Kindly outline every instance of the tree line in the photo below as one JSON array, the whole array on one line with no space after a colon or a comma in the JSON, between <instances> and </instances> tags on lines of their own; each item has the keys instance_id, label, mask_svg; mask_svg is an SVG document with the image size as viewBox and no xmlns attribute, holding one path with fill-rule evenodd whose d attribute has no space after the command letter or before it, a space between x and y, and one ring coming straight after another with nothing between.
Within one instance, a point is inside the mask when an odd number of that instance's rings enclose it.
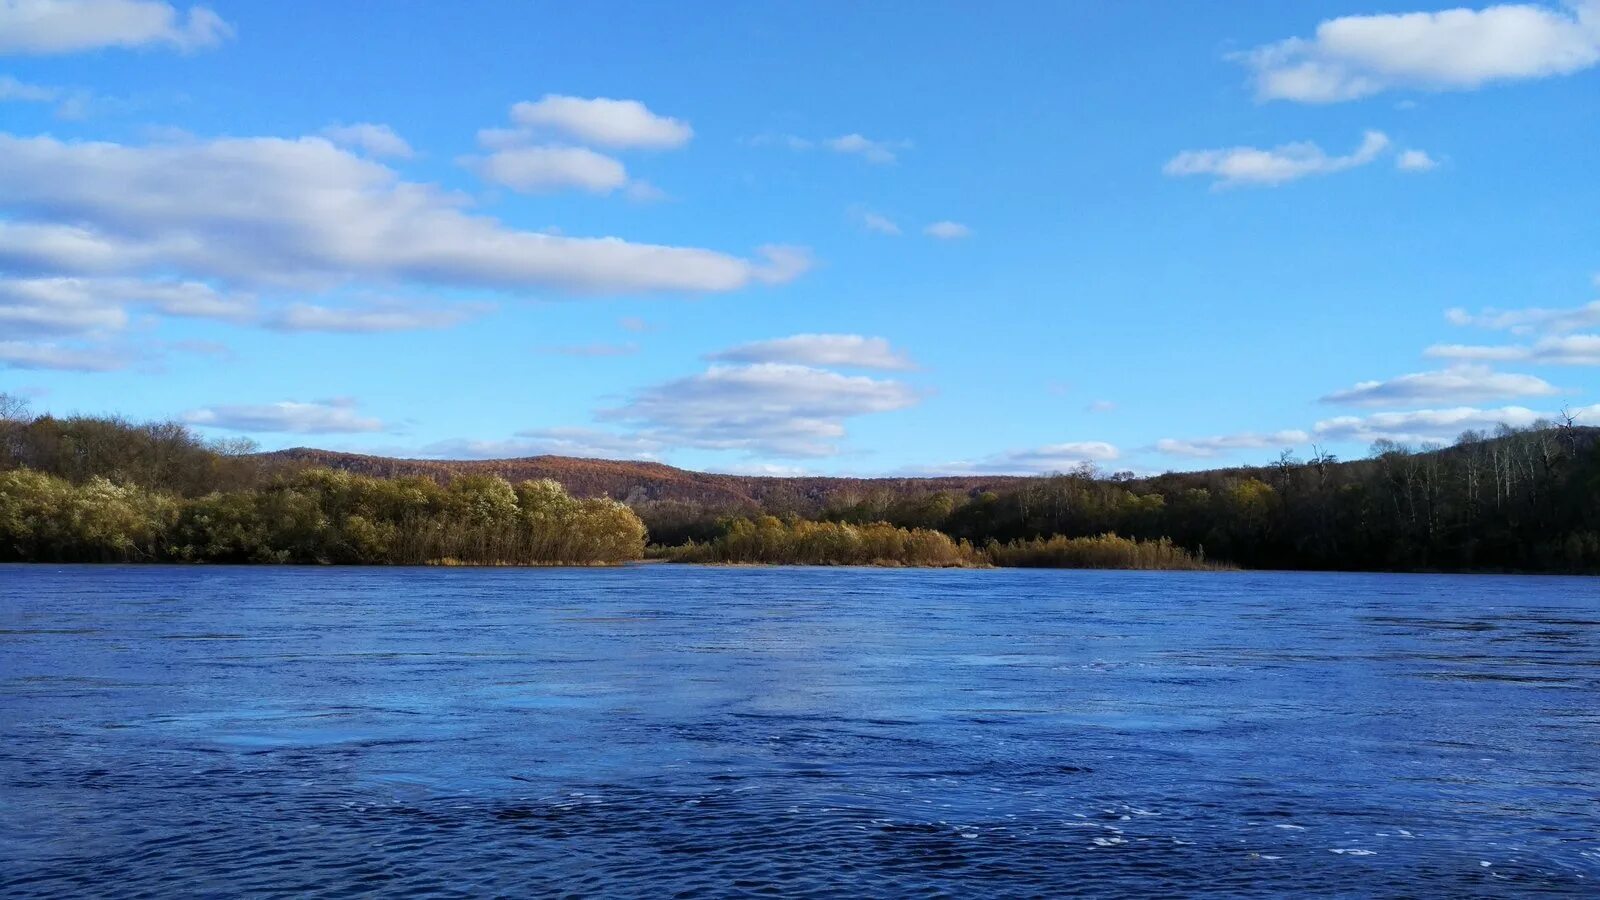
<instances>
[{"instance_id":1,"label":"tree line","mask_svg":"<svg viewBox=\"0 0 1600 900\"><path fill-rule=\"evenodd\" d=\"M683 560L738 562L894 562L919 565L1104 565L1179 568L1229 563L1251 568L1600 572L1600 430L1566 422L1462 435L1453 446L1413 448L1380 441L1365 459L1342 461L1320 451L1303 460L1286 453L1271 465L1137 478L1088 470L1007 482L1001 490L929 490L903 479L888 489L843 489L767 503L711 504L628 495L628 501L573 498L554 480L515 484L488 474L380 477L325 470L254 452L247 442L208 442L181 425L103 418L34 416L0 393L0 559L140 559L321 562L606 562L639 558L645 543L680 549L656 555Z\"/></svg>"}]
</instances>

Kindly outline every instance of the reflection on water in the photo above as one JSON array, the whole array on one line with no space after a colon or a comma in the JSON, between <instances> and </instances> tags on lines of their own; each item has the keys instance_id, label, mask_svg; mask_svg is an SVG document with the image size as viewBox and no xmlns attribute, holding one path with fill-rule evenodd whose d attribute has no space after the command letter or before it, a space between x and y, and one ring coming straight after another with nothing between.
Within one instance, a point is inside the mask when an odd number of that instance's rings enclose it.
<instances>
[{"instance_id":1,"label":"reflection on water","mask_svg":"<svg viewBox=\"0 0 1600 900\"><path fill-rule=\"evenodd\" d=\"M655 566L613 570L0 567L0 893L8 896L279 892L329 896L371 893L683 895L924 895L1379 894L1416 896L1591 892L1600 878L1600 704L1600 585L1585 579L1248 573L717 569Z\"/></svg>"}]
</instances>

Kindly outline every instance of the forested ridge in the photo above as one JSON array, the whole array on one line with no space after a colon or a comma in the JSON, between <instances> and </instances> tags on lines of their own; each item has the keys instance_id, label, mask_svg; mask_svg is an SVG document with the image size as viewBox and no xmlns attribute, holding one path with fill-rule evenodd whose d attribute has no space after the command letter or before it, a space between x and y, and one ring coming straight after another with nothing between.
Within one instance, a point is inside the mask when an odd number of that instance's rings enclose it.
<instances>
[{"instance_id":1,"label":"forested ridge","mask_svg":"<svg viewBox=\"0 0 1600 900\"><path fill-rule=\"evenodd\" d=\"M1490 434L1466 433L1453 446L1414 448L1379 442L1364 459L1341 461L1321 452L1305 460L1286 453L1271 465L1143 477L1082 470L1043 477L979 476L874 479L766 478L695 473L659 464L554 457L462 462L404 460L307 450L260 454L245 442L208 442L181 425L91 417L32 416L12 400L0 406L0 559L367 563L596 563L640 558L648 541L660 557L688 561L1094 566L1188 569L1222 563L1252 568L1600 572L1600 430L1566 422Z\"/></svg>"}]
</instances>

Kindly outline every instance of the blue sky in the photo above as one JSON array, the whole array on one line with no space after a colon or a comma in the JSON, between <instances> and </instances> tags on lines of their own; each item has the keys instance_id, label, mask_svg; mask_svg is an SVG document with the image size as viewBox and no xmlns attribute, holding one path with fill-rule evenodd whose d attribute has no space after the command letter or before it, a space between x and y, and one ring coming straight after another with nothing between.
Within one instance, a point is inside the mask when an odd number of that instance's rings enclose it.
<instances>
[{"instance_id":1,"label":"blue sky","mask_svg":"<svg viewBox=\"0 0 1600 900\"><path fill-rule=\"evenodd\" d=\"M1145 472L1272 460L1285 448L1359 456L1378 437L1420 444L1569 409L1600 425L1600 229L1600 1L1456 8L1424 3L825 4L411 4L217 3L201 8L149 0L0 0L0 387L51 413L104 412L190 422L211 436L415 456L602 455L725 471L871 474L1052 471L1081 463Z\"/></svg>"}]
</instances>

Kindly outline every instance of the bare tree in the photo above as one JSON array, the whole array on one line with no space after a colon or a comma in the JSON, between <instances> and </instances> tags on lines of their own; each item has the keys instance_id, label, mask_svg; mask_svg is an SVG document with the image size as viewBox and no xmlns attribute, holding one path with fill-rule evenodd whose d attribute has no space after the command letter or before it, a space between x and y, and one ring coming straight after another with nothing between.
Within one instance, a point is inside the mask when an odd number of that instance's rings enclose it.
<instances>
[{"instance_id":1,"label":"bare tree","mask_svg":"<svg viewBox=\"0 0 1600 900\"><path fill-rule=\"evenodd\" d=\"M13 422L27 421L30 417L30 405L25 398L0 391L0 421Z\"/></svg>"}]
</instances>

